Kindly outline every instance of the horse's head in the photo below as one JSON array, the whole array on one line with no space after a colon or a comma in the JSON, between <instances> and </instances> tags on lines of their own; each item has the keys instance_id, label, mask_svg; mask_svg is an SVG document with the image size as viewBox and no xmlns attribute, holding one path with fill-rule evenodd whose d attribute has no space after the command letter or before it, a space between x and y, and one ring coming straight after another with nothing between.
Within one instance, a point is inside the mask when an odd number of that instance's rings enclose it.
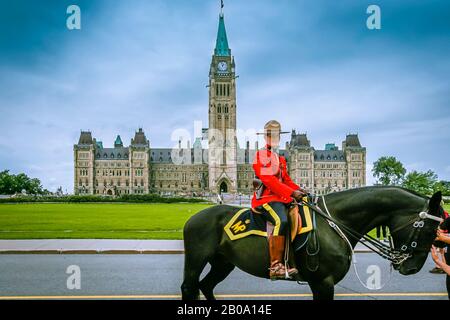
<instances>
[{"instance_id":1,"label":"horse's head","mask_svg":"<svg viewBox=\"0 0 450 320\"><path fill-rule=\"evenodd\" d=\"M426 206L422 211L426 210L426 214L422 212L417 212L409 216L407 223L398 221L397 226L393 226L392 236L395 248L396 249L409 254L408 258L398 265L394 265L394 268L404 275L416 274L422 267L425 262L433 242L435 239L439 221L432 218L441 217L443 213L443 209L440 205L442 197L441 192L436 192L431 198Z\"/></svg>"}]
</instances>

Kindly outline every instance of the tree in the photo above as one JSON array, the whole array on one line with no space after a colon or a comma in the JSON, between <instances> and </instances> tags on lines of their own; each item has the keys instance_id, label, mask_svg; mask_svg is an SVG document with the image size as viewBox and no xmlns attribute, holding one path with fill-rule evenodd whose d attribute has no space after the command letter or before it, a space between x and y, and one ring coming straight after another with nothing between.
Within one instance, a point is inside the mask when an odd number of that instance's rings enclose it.
<instances>
[{"instance_id":1,"label":"tree","mask_svg":"<svg viewBox=\"0 0 450 320\"><path fill-rule=\"evenodd\" d=\"M28 194L43 194L44 192L40 180L36 178L30 179L26 174L22 173L15 175L9 173L9 170L5 170L0 173L0 194L5 194L12 195L10 194L20 193L24 190Z\"/></svg>"},{"instance_id":2,"label":"tree","mask_svg":"<svg viewBox=\"0 0 450 320\"><path fill-rule=\"evenodd\" d=\"M1 172L0 173L0 194L13 194L14 192L14 180L13 176L9 174L9 170L5 170Z\"/></svg>"},{"instance_id":3,"label":"tree","mask_svg":"<svg viewBox=\"0 0 450 320\"><path fill-rule=\"evenodd\" d=\"M433 193L433 190L437 181L437 176L431 169L426 172L419 172L414 170L406 175L402 185L404 187L422 194L428 195Z\"/></svg>"},{"instance_id":4,"label":"tree","mask_svg":"<svg viewBox=\"0 0 450 320\"><path fill-rule=\"evenodd\" d=\"M439 191L441 191L443 196L450 196L450 181L449 181L439 180L441 181L437 181L433 186L433 193Z\"/></svg>"},{"instance_id":5,"label":"tree","mask_svg":"<svg viewBox=\"0 0 450 320\"><path fill-rule=\"evenodd\" d=\"M378 160L374 162L372 172L374 177L383 185L399 185L404 177L406 170L401 162L391 155L390 157L382 157L378 159Z\"/></svg>"}]
</instances>

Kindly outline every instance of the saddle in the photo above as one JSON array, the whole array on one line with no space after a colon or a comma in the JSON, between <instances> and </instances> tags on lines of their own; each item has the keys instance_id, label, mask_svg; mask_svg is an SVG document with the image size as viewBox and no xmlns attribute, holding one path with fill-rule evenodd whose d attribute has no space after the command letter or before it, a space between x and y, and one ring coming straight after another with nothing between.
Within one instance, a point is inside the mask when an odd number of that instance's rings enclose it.
<instances>
[{"instance_id":1,"label":"saddle","mask_svg":"<svg viewBox=\"0 0 450 320\"><path fill-rule=\"evenodd\" d=\"M309 271L314 272L318 270L320 262L318 254L320 250L314 212L310 210L307 206L299 205L295 205L289 211L290 238L289 247L294 250L289 250L289 263L295 267L294 253L304 248L306 253L306 267ZM268 237L272 232L274 226L261 215L249 208L238 208L233 213L231 218L225 226L224 229L230 240L234 241L251 236L255 236ZM294 280L299 281L305 281L299 273ZM307 196L302 199L308 201Z\"/></svg>"},{"instance_id":2,"label":"saddle","mask_svg":"<svg viewBox=\"0 0 450 320\"><path fill-rule=\"evenodd\" d=\"M250 208L243 208L235 212L229 222L225 225L224 230L230 239L231 240L238 240L252 235L266 237L272 233L273 225L255 210ZM289 216L290 234L291 242L299 238L304 238L313 228L311 213L308 207L299 205L293 205L288 212ZM307 196L303 199L307 202Z\"/></svg>"}]
</instances>

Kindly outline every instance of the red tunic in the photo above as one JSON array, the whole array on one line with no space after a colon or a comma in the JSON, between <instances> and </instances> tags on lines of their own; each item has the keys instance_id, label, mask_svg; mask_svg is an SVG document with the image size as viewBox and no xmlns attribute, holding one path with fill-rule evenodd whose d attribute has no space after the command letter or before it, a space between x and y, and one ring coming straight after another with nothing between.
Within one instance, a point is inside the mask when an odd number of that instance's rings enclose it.
<instances>
[{"instance_id":1,"label":"red tunic","mask_svg":"<svg viewBox=\"0 0 450 320\"><path fill-rule=\"evenodd\" d=\"M260 199L256 199L256 191L253 195L252 202L252 208L255 208L263 204L271 202L276 202L289 203L293 201L291 196L294 191L301 189L298 185L294 183L287 173L287 167L285 158L272 151L266 146L266 148L258 151L255 155L253 166L255 176L261 180L265 187L265 188Z\"/></svg>"}]
</instances>

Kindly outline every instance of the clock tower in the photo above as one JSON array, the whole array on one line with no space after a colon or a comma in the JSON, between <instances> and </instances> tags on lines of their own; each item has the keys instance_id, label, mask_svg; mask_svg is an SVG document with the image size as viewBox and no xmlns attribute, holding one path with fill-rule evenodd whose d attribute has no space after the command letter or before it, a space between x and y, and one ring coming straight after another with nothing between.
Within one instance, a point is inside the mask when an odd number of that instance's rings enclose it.
<instances>
[{"instance_id":1,"label":"clock tower","mask_svg":"<svg viewBox=\"0 0 450 320\"><path fill-rule=\"evenodd\" d=\"M236 127L236 105L235 66L234 59L229 48L225 26L223 13L221 12L219 16L219 23L216 44L212 58L209 75L209 112L208 145L209 181L209 187L211 192L226 193L233 193L237 192L237 150Z\"/></svg>"}]
</instances>

